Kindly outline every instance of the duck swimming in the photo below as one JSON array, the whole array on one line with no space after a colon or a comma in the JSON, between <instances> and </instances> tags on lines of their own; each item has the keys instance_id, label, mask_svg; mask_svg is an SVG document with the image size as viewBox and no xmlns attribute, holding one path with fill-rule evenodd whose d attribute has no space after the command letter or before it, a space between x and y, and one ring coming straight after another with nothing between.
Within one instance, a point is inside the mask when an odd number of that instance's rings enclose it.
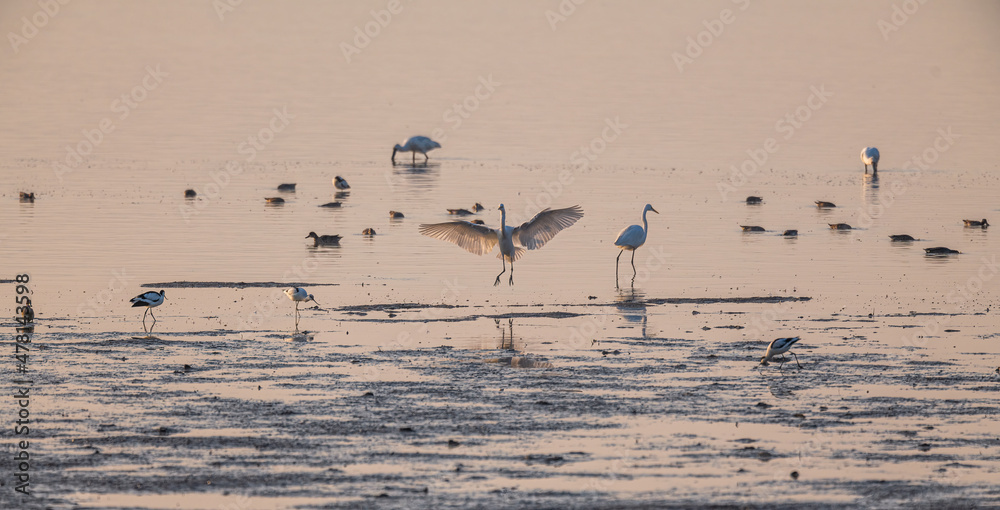
<instances>
[{"instance_id":1,"label":"duck swimming","mask_svg":"<svg viewBox=\"0 0 1000 510\"><path fill-rule=\"evenodd\" d=\"M314 246L327 245L334 245L339 244L339 242L343 237L339 235L325 235L319 236L314 232L310 232L305 238L312 238L314 241Z\"/></svg>"}]
</instances>

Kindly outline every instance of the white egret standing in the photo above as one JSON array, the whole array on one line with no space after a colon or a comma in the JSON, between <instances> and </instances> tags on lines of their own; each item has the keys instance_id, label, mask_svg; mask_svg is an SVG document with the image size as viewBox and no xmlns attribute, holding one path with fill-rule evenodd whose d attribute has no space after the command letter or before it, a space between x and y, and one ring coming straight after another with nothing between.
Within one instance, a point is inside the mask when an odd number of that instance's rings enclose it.
<instances>
[{"instance_id":1,"label":"white egret standing","mask_svg":"<svg viewBox=\"0 0 1000 510\"><path fill-rule=\"evenodd\" d=\"M546 209L540 212L530 220L517 227L506 226L506 213L504 205L500 204L498 208L501 212L501 227L497 229L464 221L458 221L420 225L419 232L426 236L451 242L472 253L479 255L490 253L495 245L499 244L503 270L496 278L494 285L499 285L501 276L506 272L506 260L511 262L511 273L508 284L513 285L513 263L528 250L540 249L560 231L571 226L583 216L583 209L577 206L554 210Z\"/></svg>"},{"instance_id":2,"label":"white egret standing","mask_svg":"<svg viewBox=\"0 0 1000 510\"><path fill-rule=\"evenodd\" d=\"M865 173L868 174L868 165L871 165L873 170L873 174L877 174L877 166L880 156L878 149L874 147L866 147L861 152L861 159L865 166Z\"/></svg>"},{"instance_id":3,"label":"white egret standing","mask_svg":"<svg viewBox=\"0 0 1000 510\"><path fill-rule=\"evenodd\" d=\"M285 289L284 292L289 298L295 302L295 319L296 329L297 329L299 317L299 311L298 307L300 302L312 301L318 305L318 302L316 302L313 295L308 293L305 289L296 287Z\"/></svg>"},{"instance_id":4,"label":"white egret standing","mask_svg":"<svg viewBox=\"0 0 1000 510\"><path fill-rule=\"evenodd\" d=\"M144 323L147 313L153 317L155 323L156 319L154 314L152 314L151 309L160 305L165 301L165 291L163 290L157 292L150 291L139 295L131 299L132 307L147 307L146 313L144 313L143 322Z\"/></svg>"},{"instance_id":5,"label":"white egret standing","mask_svg":"<svg viewBox=\"0 0 1000 510\"><path fill-rule=\"evenodd\" d=\"M642 226L636 225L631 225L623 229L619 234L614 244L620 247L621 251L616 259L616 284L617 286L618 265L621 254L626 250L632 251L632 264L635 277L636 271L634 264L634 258L635 250L640 247L645 243L648 231L648 225L646 216L648 211L652 211L659 214L650 204L646 204L642 213Z\"/></svg>"},{"instance_id":6,"label":"white egret standing","mask_svg":"<svg viewBox=\"0 0 1000 510\"><path fill-rule=\"evenodd\" d=\"M397 152L411 152L413 157L412 160L415 165L415 154L419 152L424 155L426 163L428 160L427 152L437 148L442 148L438 142L434 141L427 137L423 136L414 136L405 141L403 145L395 144L391 160L395 165L395 156Z\"/></svg>"}]
</instances>

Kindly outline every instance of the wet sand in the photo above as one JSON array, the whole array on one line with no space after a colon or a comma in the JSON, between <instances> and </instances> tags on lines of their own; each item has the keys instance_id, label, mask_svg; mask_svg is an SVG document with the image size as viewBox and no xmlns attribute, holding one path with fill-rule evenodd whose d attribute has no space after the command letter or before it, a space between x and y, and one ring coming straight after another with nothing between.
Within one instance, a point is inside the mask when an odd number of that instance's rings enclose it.
<instances>
[{"instance_id":1,"label":"wet sand","mask_svg":"<svg viewBox=\"0 0 1000 510\"><path fill-rule=\"evenodd\" d=\"M491 314L478 308L402 303L303 309L303 325L335 325L315 331L197 329L212 318L194 319L191 332L169 332L175 317L162 317L150 334L99 328L83 336L62 321L38 321L33 394L38 416L36 502L52 508L505 508L534 507L608 508L720 507L841 508L990 506L1000 504L997 416L1000 411L1000 375L974 358L936 359L926 352L931 344L947 343L948 332L901 353L866 339L878 329L913 327L927 317L919 313L885 316L805 315L782 322L807 338L794 348L799 361L759 367L763 344L739 338L746 318L782 301L793 307L810 299L750 296L692 300L663 297L613 303L538 304L538 310ZM430 328L422 338L438 338L430 345L396 341L373 348L353 341L369 322L407 330L427 314L483 335L450 339ZM517 333L527 323L532 331L561 330L590 321L605 328L581 339L526 340ZM649 334L635 315L668 318L683 335ZM982 328L983 314L949 314L949 329ZM193 289L225 282L186 282Z\"/></svg>"}]
</instances>

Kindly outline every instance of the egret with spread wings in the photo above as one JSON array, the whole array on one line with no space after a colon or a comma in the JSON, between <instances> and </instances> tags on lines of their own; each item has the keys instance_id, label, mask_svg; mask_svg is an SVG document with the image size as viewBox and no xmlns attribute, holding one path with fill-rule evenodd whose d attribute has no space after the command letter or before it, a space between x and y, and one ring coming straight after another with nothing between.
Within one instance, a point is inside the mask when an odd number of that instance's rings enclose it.
<instances>
[{"instance_id":1,"label":"egret with spread wings","mask_svg":"<svg viewBox=\"0 0 1000 510\"><path fill-rule=\"evenodd\" d=\"M494 285L499 285L501 276L506 272L506 261L511 261L511 274L509 278L509 285L513 285L513 262L523 256L526 250L532 250L540 248L562 230L571 226L583 217L583 209L577 206L553 210L545 209L528 221L517 227L506 226L506 213L503 203L498 208L501 212L501 225L498 229L463 221L457 221L434 224L422 224L418 230L423 235L451 242L472 253L482 255L489 253L499 244L503 270L496 278Z\"/></svg>"}]
</instances>

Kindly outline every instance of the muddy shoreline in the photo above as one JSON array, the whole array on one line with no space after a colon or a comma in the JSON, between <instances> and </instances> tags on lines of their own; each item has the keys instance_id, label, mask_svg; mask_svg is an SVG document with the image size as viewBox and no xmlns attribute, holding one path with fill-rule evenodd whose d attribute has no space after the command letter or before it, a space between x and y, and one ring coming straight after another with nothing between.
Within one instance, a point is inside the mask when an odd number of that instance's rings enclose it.
<instances>
[{"instance_id":1,"label":"muddy shoreline","mask_svg":"<svg viewBox=\"0 0 1000 510\"><path fill-rule=\"evenodd\" d=\"M598 304L588 312L516 312L466 315L467 306L396 303L307 310L315 330L294 335L272 329L171 332L168 326L142 337L108 329L82 335L60 320L37 327L38 486L30 502L40 508L168 508L171 501L190 508L689 508L928 508L1000 505L1000 486L995 485L1000 438L991 427L1000 415L1000 373L970 366L967 359L933 360L917 351L906 354L870 346L863 355L819 342L817 333L853 328L851 342L864 344L863 330L890 326L864 316L805 316L787 321L810 337L797 352L803 368L793 362L759 367L759 340L709 341L715 335L740 335L730 324L696 326L747 313L743 307L789 297L698 299L676 310L672 298L624 303L648 314L673 313L691 334L660 336L631 327L593 335L593 341L567 348L551 342L529 345L516 333L521 322L564 328L599 313L620 312L620 303ZM373 349L359 344L328 321L384 328L424 321L408 316L431 310L459 314L435 320L474 324L495 322L492 349L449 345ZM928 473L924 479L897 476L896 466ZM921 320L923 312L886 317L894 323ZM368 319L366 313L400 313L399 317ZM550 304L556 310L576 305ZM955 320L976 320L973 313ZM0 435L12 442L10 429Z\"/></svg>"}]
</instances>

